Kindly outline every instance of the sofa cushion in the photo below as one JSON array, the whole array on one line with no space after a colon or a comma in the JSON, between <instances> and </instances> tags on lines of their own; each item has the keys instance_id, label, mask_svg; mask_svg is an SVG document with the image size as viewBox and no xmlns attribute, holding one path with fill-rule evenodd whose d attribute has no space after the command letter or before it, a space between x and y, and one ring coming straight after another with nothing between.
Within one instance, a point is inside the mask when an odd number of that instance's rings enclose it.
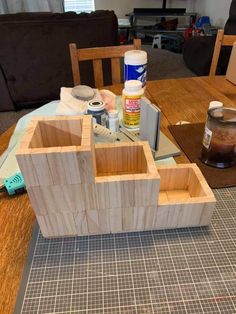
<instances>
[{"instance_id":1,"label":"sofa cushion","mask_svg":"<svg viewBox=\"0 0 236 314\"><path fill-rule=\"evenodd\" d=\"M71 68L69 50L69 43L75 42L79 48L115 45L118 44L118 27L117 18L113 11L96 11L90 14L86 13L77 14L72 12L59 14L47 13L27 13L4 15L0 17L0 36L1 40L0 57L0 64L6 78L9 91L12 98L17 107L44 103L59 98L60 86L73 86L73 82ZM86 77L85 84L92 85L91 77L88 73L88 66L84 65L82 71L82 77Z\"/></svg>"}]
</instances>

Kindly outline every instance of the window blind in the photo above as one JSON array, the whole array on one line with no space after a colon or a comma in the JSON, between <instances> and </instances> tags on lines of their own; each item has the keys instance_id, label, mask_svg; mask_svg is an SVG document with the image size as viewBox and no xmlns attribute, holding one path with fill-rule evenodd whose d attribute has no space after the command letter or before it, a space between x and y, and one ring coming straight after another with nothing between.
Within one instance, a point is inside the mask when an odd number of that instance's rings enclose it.
<instances>
[{"instance_id":1,"label":"window blind","mask_svg":"<svg viewBox=\"0 0 236 314\"><path fill-rule=\"evenodd\" d=\"M70 11L74 11L78 13L83 12L89 12L94 11L94 0L64 0L64 2L65 12Z\"/></svg>"}]
</instances>

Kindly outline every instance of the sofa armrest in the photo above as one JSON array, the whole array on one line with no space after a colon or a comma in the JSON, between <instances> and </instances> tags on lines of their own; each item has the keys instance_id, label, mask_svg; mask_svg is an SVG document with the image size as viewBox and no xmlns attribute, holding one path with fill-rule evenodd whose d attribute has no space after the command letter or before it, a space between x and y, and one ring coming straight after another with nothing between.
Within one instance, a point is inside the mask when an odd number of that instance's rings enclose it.
<instances>
[{"instance_id":1,"label":"sofa armrest","mask_svg":"<svg viewBox=\"0 0 236 314\"><path fill-rule=\"evenodd\" d=\"M0 65L0 93L1 97L0 106L0 111L8 111L15 110L14 104L10 96L10 95L6 81L1 67Z\"/></svg>"},{"instance_id":2,"label":"sofa armrest","mask_svg":"<svg viewBox=\"0 0 236 314\"><path fill-rule=\"evenodd\" d=\"M209 36L204 37L193 37L186 41L183 48L183 58L185 63L190 70L196 74L200 76L205 75L209 75L209 74L211 63L214 48L215 40L215 36Z\"/></svg>"}]
</instances>

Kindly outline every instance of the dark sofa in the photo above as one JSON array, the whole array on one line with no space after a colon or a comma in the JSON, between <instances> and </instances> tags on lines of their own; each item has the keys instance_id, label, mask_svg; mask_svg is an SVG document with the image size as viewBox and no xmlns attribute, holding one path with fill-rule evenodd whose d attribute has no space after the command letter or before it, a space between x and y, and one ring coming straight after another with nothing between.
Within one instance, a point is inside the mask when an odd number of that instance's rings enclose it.
<instances>
[{"instance_id":1,"label":"dark sofa","mask_svg":"<svg viewBox=\"0 0 236 314\"><path fill-rule=\"evenodd\" d=\"M52 100L59 99L60 89L61 86L73 86L69 50L68 46L70 42L75 42L79 48L114 45L118 45L118 25L117 18L113 11L103 10L90 13L85 13L77 14L73 12L61 13L22 13L16 14L0 15L0 96L0 111L13 110L19 109L25 107L37 107ZM84 84L93 85L90 74L92 70L88 64L82 64L82 77L85 77Z\"/></svg>"},{"instance_id":2,"label":"dark sofa","mask_svg":"<svg viewBox=\"0 0 236 314\"><path fill-rule=\"evenodd\" d=\"M210 68L215 42L216 36L205 37L194 37L186 41L183 48L183 58L188 68L196 74L200 76L203 75L209 75ZM236 35L236 0L232 0L230 8L229 17L225 25L224 30L225 34L232 35ZM231 47L222 47L217 69L217 73L222 75L226 73L228 63L231 51Z\"/></svg>"}]
</instances>

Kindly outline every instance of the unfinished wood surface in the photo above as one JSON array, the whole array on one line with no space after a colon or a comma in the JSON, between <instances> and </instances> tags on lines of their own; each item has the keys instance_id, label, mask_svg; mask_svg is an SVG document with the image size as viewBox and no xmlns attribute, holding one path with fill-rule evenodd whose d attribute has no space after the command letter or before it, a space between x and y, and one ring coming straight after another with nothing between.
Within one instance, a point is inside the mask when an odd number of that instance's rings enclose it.
<instances>
[{"instance_id":1,"label":"unfinished wood surface","mask_svg":"<svg viewBox=\"0 0 236 314\"><path fill-rule=\"evenodd\" d=\"M203 205L200 203L189 203L183 204L173 203L173 205L166 205L168 204L159 205L157 209L154 225L154 229L178 228L190 227L203 226L209 225L213 212L216 203L205 200L208 202Z\"/></svg>"},{"instance_id":2,"label":"unfinished wood surface","mask_svg":"<svg viewBox=\"0 0 236 314\"><path fill-rule=\"evenodd\" d=\"M108 144L96 144L95 149L95 155L97 171L97 176L103 176L125 174L145 173L149 171L148 170L147 165L148 165L146 156L150 159L150 153L149 155L150 148L146 146L146 143L140 144L141 142L135 143L119 143L107 145ZM153 164L155 164L152 157ZM145 154L145 148L147 152ZM153 169L151 165L149 166Z\"/></svg>"},{"instance_id":3,"label":"unfinished wood surface","mask_svg":"<svg viewBox=\"0 0 236 314\"><path fill-rule=\"evenodd\" d=\"M224 35L224 31L225 30L221 29L219 30L218 30L216 39L215 44L212 60L211 64L210 71L209 75L211 76L216 75L216 71L220 53L222 45L223 46L233 46L234 42L236 42L236 35Z\"/></svg>"},{"instance_id":4,"label":"unfinished wood surface","mask_svg":"<svg viewBox=\"0 0 236 314\"><path fill-rule=\"evenodd\" d=\"M104 85L103 78L102 59L111 59L111 63L112 83L116 84L121 82L120 58L124 57L124 52L135 49L141 49L141 39L134 39L133 45L125 45L105 47L88 48L78 49L74 43L69 44L70 53L72 70L74 85L78 85L81 84L81 78L79 66L79 61L93 60L93 67L95 83L95 87L101 87Z\"/></svg>"},{"instance_id":5,"label":"unfinished wood surface","mask_svg":"<svg viewBox=\"0 0 236 314\"><path fill-rule=\"evenodd\" d=\"M77 232L82 235L87 235L89 233L88 228L87 220L86 216L86 212L84 211L80 211L76 213L75 212L74 216Z\"/></svg>"},{"instance_id":6,"label":"unfinished wood surface","mask_svg":"<svg viewBox=\"0 0 236 314\"><path fill-rule=\"evenodd\" d=\"M41 216L36 216L40 227L41 231L45 237L49 237L68 236L73 236L76 234L77 230L75 219L74 215L71 213L58 213L56 214L52 214Z\"/></svg>"},{"instance_id":7,"label":"unfinished wood surface","mask_svg":"<svg viewBox=\"0 0 236 314\"><path fill-rule=\"evenodd\" d=\"M210 100L216 100L223 101L228 104L231 102L231 107L236 107L236 87L222 76L210 76L208 77L198 77L170 80L166 80L147 82L145 93L150 100L162 107L162 111L161 128L165 135L174 140L168 129L168 125L173 124L180 120L186 120L186 115L189 122L204 122L206 118L206 113ZM12 313L14 308L17 294L22 274L29 243L31 238L33 224L35 220L35 215L30 204L27 193L16 197L11 198L3 194L0 199L0 233L1 268L0 277L0 313ZM0 135L0 154L6 149L11 136L14 130L15 126L13 126L4 133ZM142 217L144 216L144 209L138 208L134 208L134 216L137 222L136 229L143 230L144 226ZM83 220L84 212L78 212L77 216L82 216L77 219L82 230L86 229L86 220ZM107 88L117 94L121 94L123 84L118 84ZM201 223L209 221L210 210L207 210L202 216ZM177 162L182 163L188 162L187 156L174 157ZM171 102L173 110L167 110ZM76 179L70 173L70 177L72 181ZM188 114L191 109L193 115ZM87 232L81 232L79 234L87 234ZM165 213L165 207L161 210ZM14 209L14 215L12 215L12 209ZM182 109L178 110L180 104Z\"/></svg>"},{"instance_id":8,"label":"unfinished wood surface","mask_svg":"<svg viewBox=\"0 0 236 314\"><path fill-rule=\"evenodd\" d=\"M213 192L212 192L196 164L185 164L187 165L166 166L159 166L158 169L160 176L160 183L161 181L158 206L155 218L155 228L161 229L168 228L174 228L190 226L195 226L206 225L210 223L210 221L216 201Z\"/></svg>"}]
</instances>

